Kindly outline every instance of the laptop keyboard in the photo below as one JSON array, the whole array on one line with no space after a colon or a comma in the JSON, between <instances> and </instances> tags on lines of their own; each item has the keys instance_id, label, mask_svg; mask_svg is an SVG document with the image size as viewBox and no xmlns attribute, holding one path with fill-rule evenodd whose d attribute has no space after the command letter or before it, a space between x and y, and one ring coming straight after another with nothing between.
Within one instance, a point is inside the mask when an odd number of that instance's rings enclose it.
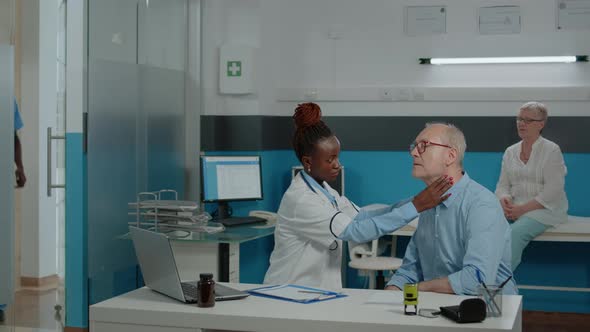
<instances>
[{"instance_id":1,"label":"laptop keyboard","mask_svg":"<svg viewBox=\"0 0 590 332\"><path fill-rule=\"evenodd\" d=\"M196 300L198 297L197 287L195 285L188 283L181 283L182 290L185 295L185 298L191 298Z\"/></svg>"},{"instance_id":2,"label":"laptop keyboard","mask_svg":"<svg viewBox=\"0 0 590 332\"><path fill-rule=\"evenodd\" d=\"M230 300L235 299L243 298L248 296L248 294L220 284L216 284L214 289L216 301ZM180 284L187 303L196 303L198 296L196 282L184 282Z\"/></svg>"}]
</instances>

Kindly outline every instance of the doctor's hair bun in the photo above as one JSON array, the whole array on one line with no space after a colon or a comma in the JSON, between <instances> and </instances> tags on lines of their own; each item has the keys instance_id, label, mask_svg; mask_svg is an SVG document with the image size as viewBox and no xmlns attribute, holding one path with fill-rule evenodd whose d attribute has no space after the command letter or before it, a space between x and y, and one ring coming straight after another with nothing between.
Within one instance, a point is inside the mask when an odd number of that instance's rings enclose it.
<instances>
[{"instance_id":1,"label":"doctor's hair bun","mask_svg":"<svg viewBox=\"0 0 590 332\"><path fill-rule=\"evenodd\" d=\"M299 160L302 161L303 156L308 156L312 154L317 143L324 139L331 137L333 134L329 127L321 120L322 116L320 107L314 103L309 102L307 103L299 104L295 110L293 117L296 127L293 139L293 146L296 154Z\"/></svg>"},{"instance_id":2,"label":"doctor's hair bun","mask_svg":"<svg viewBox=\"0 0 590 332\"><path fill-rule=\"evenodd\" d=\"M297 128L301 129L319 124L322 116L320 106L314 103L309 102L307 103L299 104L295 110L295 114L293 116L294 121Z\"/></svg>"}]
</instances>

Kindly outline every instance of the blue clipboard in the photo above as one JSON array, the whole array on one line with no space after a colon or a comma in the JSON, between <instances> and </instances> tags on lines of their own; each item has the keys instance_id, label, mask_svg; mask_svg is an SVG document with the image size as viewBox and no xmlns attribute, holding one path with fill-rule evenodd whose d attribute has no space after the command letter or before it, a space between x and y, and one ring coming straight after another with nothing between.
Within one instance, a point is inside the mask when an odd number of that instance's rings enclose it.
<instances>
[{"instance_id":1,"label":"blue clipboard","mask_svg":"<svg viewBox=\"0 0 590 332\"><path fill-rule=\"evenodd\" d=\"M283 285L278 285L266 286L245 291L248 293L255 296L263 297L281 300L298 303L306 304L330 300L345 297L349 296L348 295L338 292L291 284L287 284ZM297 298L287 295L288 292L296 292L308 295Z\"/></svg>"}]
</instances>

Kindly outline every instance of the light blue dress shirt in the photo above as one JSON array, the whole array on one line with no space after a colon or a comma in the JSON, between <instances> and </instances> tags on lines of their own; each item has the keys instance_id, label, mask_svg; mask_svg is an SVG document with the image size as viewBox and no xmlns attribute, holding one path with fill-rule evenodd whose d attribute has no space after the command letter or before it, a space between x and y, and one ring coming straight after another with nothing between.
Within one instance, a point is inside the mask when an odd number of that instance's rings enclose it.
<instances>
[{"instance_id":1,"label":"light blue dress shirt","mask_svg":"<svg viewBox=\"0 0 590 332\"><path fill-rule=\"evenodd\" d=\"M361 209L357 215L339 236L341 240L351 241L361 243L371 241L385 235L393 232L406 225L418 216L418 212L412 202L413 198L409 198L395 204L380 209L372 210Z\"/></svg>"},{"instance_id":2,"label":"light blue dress shirt","mask_svg":"<svg viewBox=\"0 0 590 332\"><path fill-rule=\"evenodd\" d=\"M378 209L367 210L365 209L360 209L357 215L338 237L339 239L347 241L353 241L359 243L368 242L390 233L406 225L418 216L418 212L412 202L413 198L409 198L393 205ZM335 208L338 208L334 197L322 186L310 176L302 170L302 174L306 182L314 191L318 190L324 194L332 203Z\"/></svg>"},{"instance_id":3,"label":"light blue dress shirt","mask_svg":"<svg viewBox=\"0 0 590 332\"><path fill-rule=\"evenodd\" d=\"M458 294L476 295L478 291L478 270L482 280L488 285L499 285L512 275L511 265L511 238L510 229L498 200L494 194L473 180L466 174L448 192L452 194L448 199L435 208L420 213L419 225L407 247L402 266L398 269L388 284L403 289L404 283L413 283L447 277L454 292ZM504 287L503 294L519 294L513 277Z\"/></svg>"}]
</instances>

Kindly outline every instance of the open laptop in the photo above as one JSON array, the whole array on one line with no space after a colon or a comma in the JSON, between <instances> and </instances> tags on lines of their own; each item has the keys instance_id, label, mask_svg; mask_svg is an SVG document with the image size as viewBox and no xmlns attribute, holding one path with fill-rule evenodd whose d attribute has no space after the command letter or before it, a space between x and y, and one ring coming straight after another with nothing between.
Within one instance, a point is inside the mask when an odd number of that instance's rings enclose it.
<instances>
[{"instance_id":1,"label":"open laptop","mask_svg":"<svg viewBox=\"0 0 590 332\"><path fill-rule=\"evenodd\" d=\"M198 298L197 289L197 282L181 282L171 246L168 237L164 234L130 226L130 233L141 270L146 284L150 289L186 303L196 303ZM219 301L239 299L249 296L249 294L220 284L215 284L215 300Z\"/></svg>"}]
</instances>

